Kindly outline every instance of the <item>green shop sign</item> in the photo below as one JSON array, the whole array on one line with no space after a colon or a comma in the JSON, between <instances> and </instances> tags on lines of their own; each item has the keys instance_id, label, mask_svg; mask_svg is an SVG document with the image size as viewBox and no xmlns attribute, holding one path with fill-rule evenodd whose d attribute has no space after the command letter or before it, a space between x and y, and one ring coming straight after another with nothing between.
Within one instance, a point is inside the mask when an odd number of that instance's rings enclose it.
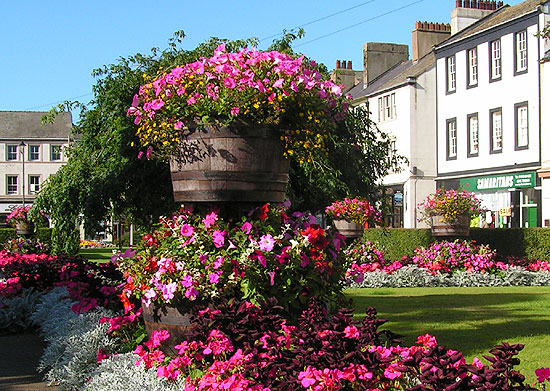
<instances>
[{"instance_id":1,"label":"green shop sign","mask_svg":"<svg viewBox=\"0 0 550 391\"><path fill-rule=\"evenodd\" d=\"M518 188L535 187L535 171L530 172L515 173L500 175L467 178L459 180L460 187L467 191L478 191L500 189Z\"/></svg>"}]
</instances>

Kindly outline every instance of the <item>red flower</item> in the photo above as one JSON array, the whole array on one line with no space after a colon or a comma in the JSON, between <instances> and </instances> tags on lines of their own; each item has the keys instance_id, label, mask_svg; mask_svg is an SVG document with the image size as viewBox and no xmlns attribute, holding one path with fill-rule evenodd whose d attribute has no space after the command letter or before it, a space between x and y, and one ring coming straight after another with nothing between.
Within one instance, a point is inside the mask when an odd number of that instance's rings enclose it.
<instances>
[{"instance_id":1,"label":"red flower","mask_svg":"<svg viewBox=\"0 0 550 391\"><path fill-rule=\"evenodd\" d=\"M301 232L302 235L307 236L309 242L317 248L321 250L325 248L329 243L325 236L324 237L325 232L318 224L313 224L306 228L306 230Z\"/></svg>"},{"instance_id":2,"label":"red flower","mask_svg":"<svg viewBox=\"0 0 550 391\"><path fill-rule=\"evenodd\" d=\"M267 214L269 210L268 205L267 203L265 204L259 208L260 210L260 214L259 218L262 222L263 221L267 218Z\"/></svg>"}]
</instances>

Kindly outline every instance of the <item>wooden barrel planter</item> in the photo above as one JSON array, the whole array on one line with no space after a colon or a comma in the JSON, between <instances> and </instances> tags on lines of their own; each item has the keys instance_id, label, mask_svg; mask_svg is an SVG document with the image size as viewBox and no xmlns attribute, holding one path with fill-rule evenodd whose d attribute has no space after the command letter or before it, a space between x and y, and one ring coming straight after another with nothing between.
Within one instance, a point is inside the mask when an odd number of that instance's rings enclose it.
<instances>
[{"instance_id":1,"label":"wooden barrel planter","mask_svg":"<svg viewBox=\"0 0 550 391\"><path fill-rule=\"evenodd\" d=\"M364 229L364 225L354 222L348 222L350 221L339 219L341 220L334 220L334 225L338 232L343 235L351 239L358 238L363 236Z\"/></svg>"},{"instance_id":2,"label":"wooden barrel planter","mask_svg":"<svg viewBox=\"0 0 550 391\"><path fill-rule=\"evenodd\" d=\"M178 354L174 347L179 344L188 337L192 328L191 317L190 313L185 310L165 305L158 305L152 304L148 307L142 304L144 322L149 339L154 330L160 331L165 330L169 331L170 337L168 340L162 342L161 349L167 354L174 357Z\"/></svg>"},{"instance_id":3,"label":"wooden barrel planter","mask_svg":"<svg viewBox=\"0 0 550 391\"><path fill-rule=\"evenodd\" d=\"M32 234L33 230L33 224L29 222L16 222L15 226L16 228L16 233L20 235L28 235Z\"/></svg>"},{"instance_id":4,"label":"wooden barrel planter","mask_svg":"<svg viewBox=\"0 0 550 391\"><path fill-rule=\"evenodd\" d=\"M234 131L226 127L219 129L204 129L198 130L181 143L180 159L173 158L171 162L171 175L175 202L206 203L238 202L245 203L279 203L284 201L289 168L289 161L283 157L283 146L279 138L280 134L270 129L241 129Z\"/></svg>"},{"instance_id":5,"label":"wooden barrel planter","mask_svg":"<svg viewBox=\"0 0 550 391\"><path fill-rule=\"evenodd\" d=\"M443 216L439 215L434 215L436 216L431 216L431 230L432 236L437 237L465 237L469 236L470 230L470 216L466 215L458 216L455 222L451 223L443 221Z\"/></svg>"}]
</instances>

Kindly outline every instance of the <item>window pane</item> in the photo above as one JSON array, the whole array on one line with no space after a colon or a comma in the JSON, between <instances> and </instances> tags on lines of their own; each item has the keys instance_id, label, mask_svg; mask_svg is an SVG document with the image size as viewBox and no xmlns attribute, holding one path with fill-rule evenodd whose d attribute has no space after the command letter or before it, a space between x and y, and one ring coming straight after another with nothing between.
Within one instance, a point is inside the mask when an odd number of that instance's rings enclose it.
<instances>
[{"instance_id":1,"label":"window pane","mask_svg":"<svg viewBox=\"0 0 550 391\"><path fill-rule=\"evenodd\" d=\"M54 161L61 160L61 146L59 145L51 145L51 160Z\"/></svg>"},{"instance_id":2,"label":"window pane","mask_svg":"<svg viewBox=\"0 0 550 391\"><path fill-rule=\"evenodd\" d=\"M502 148L502 130L501 117L501 113L502 112L498 111L492 113L492 132L493 150L496 151L500 151Z\"/></svg>"},{"instance_id":3,"label":"window pane","mask_svg":"<svg viewBox=\"0 0 550 391\"><path fill-rule=\"evenodd\" d=\"M17 146L15 145L7 145L6 148L6 160L17 160Z\"/></svg>"},{"instance_id":4,"label":"window pane","mask_svg":"<svg viewBox=\"0 0 550 391\"><path fill-rule=\"evenodd\" d=\"M517 138L518 147L524 147L528 145L528 115L527 106L522 106L517 108Z\"/></svg>"},{"instance_id":5,"label":"window pane","mask_svg":"<svg viewBox=\"0 0 550 391\"><path fill-rule=\"evenodd\" d=\"M39 153L40 147L37 145L32 145L30 146L29 147L29 160L39 160Z\"/></svg>"},{"instance_id":6,"label":"window pane","mask_svg":"<svg viewBox=\"0 0 550 391\"><path fill-rule=\"evenodd\" d=\"M477 48L472 48L474 49L470 49L468 53L469 57L469 85L473 85L477 84L478 68L477 63Z\"/></svg>"},{"instance_id":7,"label":"window pane","mask_svg":"<svg viewBox=\"0 0 550 391\"><path fill-rule=\"evenodd\" d=\"M449 122L448 123L448 144L449 142L448 149L448 156L451 157L456 157L457 153L457 148L456 127L456 123L455 121L451 121Z\"/></svg>"},{"instance_id":8,"label":"window pane","mask_svg":"<svg viewBox=\"0 0 550 391\"><path fill-rule=\"evenodd\" d=\"M17 184L17 176L7 176L7 195L10 195L17 194L18 187Z\"/></svg>"},{"instance_id":9,"label":"window pane","mask_svg":"<svg viewBox=\"0 0 550 391\"><path fill-rule=\"evenodd\" d=\"M456 87L456 76L455 57L453 56L447 58L447 90L450 91L455 91Z\"/></svg>"},{"instance_id":10,"label":"window pane","mask_svg":"<svg viewBox=\"0 0 550 391\"><path fill-rule=\"evenodd\" d=\"M470 154L477 154L479 149L479 137L478 120L477 116L472 116L469 120L470 145Z\"/></svg>"},{"instance_id":11,"label":"window pane","mask_svg":"<svg viewBox=\"0 0 550 391\"><path fill-rule=\"evenodd\" d=\"M516 34L516 71L523 71L527 69L527 48L526 33L527 32L523 31Z\"/></svg>"},{"instance_id":12,"label":"window pane","mask_svg":"<svg viewBox=\"0 0 550 391\"><path fill-rule=\"evenodd\" d=\"M40 178L41 177L37 176L32 175L34 176L29 176L29 194L34 194L38 193L40 184Z\"/></svg>"},{"instance_id":13,"label":"window pane","mask_svg":"<svg viewBox=\"0 0 550 391\"><path fill-rule=\"evenodd\" d=\"M501 53L500 40L496 40L498 41L493 41L491 44L491 76L493 79L498 78L501 76Z\"/></svg>"}]
</instances>

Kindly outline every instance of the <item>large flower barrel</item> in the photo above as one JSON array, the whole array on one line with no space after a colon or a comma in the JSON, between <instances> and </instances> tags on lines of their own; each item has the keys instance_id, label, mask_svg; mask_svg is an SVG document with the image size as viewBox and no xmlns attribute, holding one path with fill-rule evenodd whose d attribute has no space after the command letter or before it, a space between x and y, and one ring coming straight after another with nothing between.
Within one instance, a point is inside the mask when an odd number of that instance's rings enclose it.
<instances>
[{"instance_id":1,"label":"large flower barrel","mask_svg":"<svg viewBox=\"0 0 550 391\"><path fill-rule=\"evenodd\" d=\"M457 216L456 220L451 222L445 221L442 215L435 215L431 217L431 230L432 236L437 237L465 237L469 236L470 230L470 215L463 215Z\"/></svg>"},{"instance_id":2,"label":"large flower barrel","mask_svg":"<svg viewBox=\"0 0 550 391\"><path fill-rule=\"evenodd\" d=\"M284 201L286 185L288 181L289 161L283 157L283 147L278 134L271 129L245 128L234 130L227 127L212 129L197 130L181 143L185 157L183 162L175 158L171 160L171 175L175 202L203 202L210 203L229 202L252 203L279 203Z\"/></svg>"},{"instance_id":3,"label":"large flower barrel","mask_svg":"<svg viewBox=\"0 0 550 391\"><path fill-rule=\"evenodd\" d=\"M353 239L358 238L363 236L364 230L364 225L352 221L340 220L334 220L334 225L338 232L343 235L347 238Z\"/></svg>"}]
</instances>

